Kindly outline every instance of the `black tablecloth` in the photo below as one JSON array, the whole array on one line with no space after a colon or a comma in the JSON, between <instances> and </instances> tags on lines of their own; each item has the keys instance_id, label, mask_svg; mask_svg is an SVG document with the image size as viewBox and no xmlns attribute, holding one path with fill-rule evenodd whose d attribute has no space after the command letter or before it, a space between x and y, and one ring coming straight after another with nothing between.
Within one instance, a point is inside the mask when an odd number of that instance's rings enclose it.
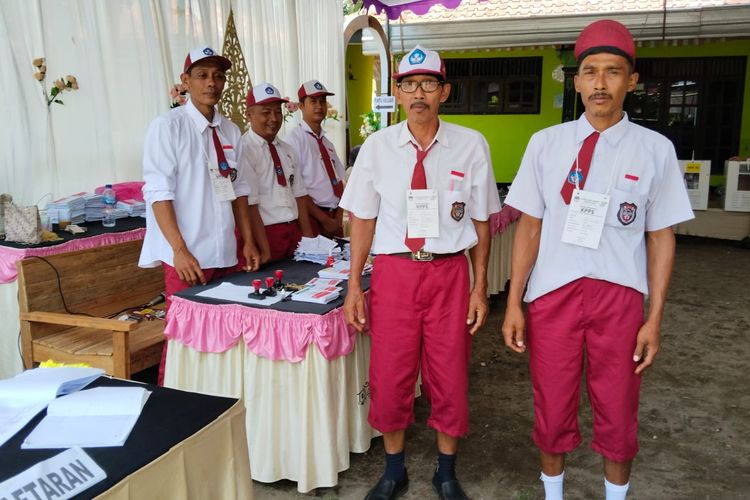
<instances>
[{"instance_id":1,"label":"black tablecloth","mask_svg":"<svg viewBox=\"0 0 750 500\"><path fill-rule=\"evenodd\" d=\"M236 403L236 399L211 396L125 381L101 377L87 387L138 386L153 391L146 403L139 419L123 447L85 448L90 457L106 472L107 478L73 498L80 499L91 498L107 490L129 475L156 459L215 420ZM47 413L43 411L0 448L0 482L16 475L39 462L61 453L62 449L46 449L24 450L20 448L22 442Z\"/></svg>"},{"instance_id":2,"label":"black tablecloth","mask_svg":"<svg viewBox=\"0 0 750 500\"><path fill-rule=\"evenodd\" d=\"M0 245L9 247L22 249L52 246L60 244L76 239L80 239L95 236L100 234L109 233L123 232L146 227L146 220L141 217L127 217L129 218L118 219L114 228L107 228L103 227L100 221L77 224L88 229L85 233L74 235L67 231L61 231L57 230L57 225L52 226L57 235L63 240L48 242L43 242L36 244L25 244L0 240Z\"/></svg>"},{"instance_id":3,"label":"black tablecloth","mask_svg":"<svg viewBox=\"0 0 750 500\"><path fill-rule=\"evenodd\" d=\"M224 282L228 282L237 285L251 286L253 279L261 279L265 289L265 277L274 277L274 270L279 269L284 271L283 283L304 284L312 278L317 276L318 271L326 267L324 266L308 262L299 262L288 260L266 265L257 272L238 272L213 281L205 285L200 285L189 288L175 294L176 296L203 303L212 304L225 304L234 302L198 296L198 293L217 286ZM258 304L239 304L244 306L298 313L324 314L342 305L348 288L348 281L344 280L338 286L343 288L339 298L327 304L319 304L291 301L281 301L269 306ZM369 290L370 276L362 276L362 290Z\"/></svg>"}]
</instances>

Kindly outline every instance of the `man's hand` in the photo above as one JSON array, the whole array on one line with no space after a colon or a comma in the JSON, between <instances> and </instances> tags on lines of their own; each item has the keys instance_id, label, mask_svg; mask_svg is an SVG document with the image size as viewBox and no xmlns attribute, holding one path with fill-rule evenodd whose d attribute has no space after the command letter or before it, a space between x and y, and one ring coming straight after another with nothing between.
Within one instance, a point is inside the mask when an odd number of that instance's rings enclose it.
<instances>
[{"instance_id":1,"label":"man's hand","mask_svg":"<svg viewBox=\"0 0 750 500\"><path fill-rule=\"evenodd\" d=\"M485 324L489 309L485 291L474 288L470 294L466 325L472 325L469 333L473 335Z\"/></svg>"},{"instance_id":2,"label":"man's hand","mask_svg":"<svg viewBox=\"0 0 750 500\"><path fill-rule=\"evenodd\" d=\"M635 373L640 374L647 368L651 366L660 349L660 331L659 322L651 321L647 321L638 331L635 351L633 357L633 361L638 363Z\"/></svg>"},{"instance_id":3,"label":"man's hand","mask_svg":"<svg viewBox=\"0 0 750 500\"><path fill-rule=\"evenodd\" d=\"M520 305L508 305L506 309L502 327L502 331L506 346L516 352L521 353L526 352L525 335L525 319L523 311Z\"/></svg>"},{"instance_id":4,"label":"man's hand","mask_svg":"<svg viewBox=\"0 0 750 500\"><path fill-rule=\"evenodd\" d=\"M318 221L321 225L325 233L332 234L336 232L340 229L341 225L340 221L335 218L330 217L326 216L321 219L323 220Z\"/></svg>"},{"instance_id":5,"label":"man's hand","mask_svg":"<svg viewBox=\"0 0 750 500\"><path fill-rule=\"evenodd\" d=\"M364 291L358 286L352 286L350 282L343 307L347 323L354 327L358 332L362 332L366 326L365 303Z\"/></svg>"},{"instance_id":6,"label":"man's hand","mask_svg":"<svg viewBox=\"0 0 750 500\"><path fill-rule=\"evenodd\" d=\"M249 272L252 271L257 271L262 263L262 258L260 253L254 243L244 242L242 251L247 265L244 266L244 270Z\"/></svg>"},{"instance_id":7,"label":"man's hand","mask_svg":"<svg viewBox=\"0 0 750 500\"><path fill-rule=\"evenodd\" d=\"M175 270L179 278L192 286L198 284L196 283L206 284L206 280L199 263L187 249L186 247L182 246L177 249L174 253L173 262Z\"/></svg>"},{"instance_id":8,"label":"man's hand","mask_svg":"<svg viewBox=\"0 0 750 500\"><path fill-rule=\"evenodd\" d=\"M269 247L265 247L260 249L260 265L263 265L269 262L271 258L270 249Z\"/></svg>"}]
</instances>

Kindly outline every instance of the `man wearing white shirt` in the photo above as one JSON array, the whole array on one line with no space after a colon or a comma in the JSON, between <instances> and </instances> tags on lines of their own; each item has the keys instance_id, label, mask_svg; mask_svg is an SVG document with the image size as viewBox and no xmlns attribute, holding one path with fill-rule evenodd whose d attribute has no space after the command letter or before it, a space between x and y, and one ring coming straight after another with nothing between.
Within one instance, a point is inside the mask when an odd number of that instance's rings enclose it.
<instances>
[{"instance_id":1,"label":"man wearing white shirt","mask_svg":"<svg viewBox=\"0 0 750 500\"><path fill-rule=\"evenodd\" d=\"M581 119L548 128L533 135L505 203L523 212L514 237L511 280L502 332L507 346L518 353L529 349L535 413L533 439L539 450L546 499L562 499L565 455L581 443L577 414L582 370L585 358L587 383L594 419L592 448L603 456L606 499L625 499L629 483L631 464L638 450L637 417L641 373L652 364L660 348L660 326L674 258L675 242L672 226L693 216L673 146L664 136L630 122L622 109L626 94L634 89L639 75L634 72L635 45L628 29L616 21L604 20L592 23L580 33L574 52L579 66L574 84L586 108ZM524 318L521 302L527 280L528 319ZM649 294L648 313L644 321L643 296Z\"/></svg>"},{"instance_id":2,"label":"man wearing white shirt","mask_svg":"<svg viewBox=\"0 0 750 500\"><path fill-rule=\"evenodd\" d=\"M408 120L377 132L366 139L339 205L352 213L351 240L351 275L344 307L347 321L361 332L369 321L372 342L370 368L371 405L368 420L373 427L383 433L386 465L384 474L366 497L370 500L396 498L409 487L404 462L405 430L414 419L413 404L417 374L421 370L423 392L432 405L428 424L437 431L438 465L431 481L440 499L465 499L465 495L454 473L458 440L468 432L468 367L472 336L483 324L487 315L486 274L490 240L488 217L501 209L486 140L476 131L441 121L438 114L440 104L449 97L450 84L445 81L445 67L437 52L418 46L405 55L394 78L397 82L396 96ZM370 250L376 254L366 317L365 298L360 286L360 273ZM470 252L474 281L470 291L466 249Z\"/></svg>"},{"instance_id":3,"label":"man wearing white shirt","mask_svg":"<svg viewBox=\"0 0 750 500\"><path fill-rule=\"evenodd\" d=\"M231 62L208 47L201 47L191 51L186 58L181 80L191 94L188 103L156 118L147 131L144 148L144 198L147 203L147 228L139 263L143 267L163 266L165 270L165 289L168 301L174 293L188 287L234 271L237 263L236 227L245 241L241 251L247 263L246 270L256 270L260 263L250 224L247 197L250 191L246 173L236 165L240 152L240 132L237 126L216 111L215 106L220 99ZM163 356L159 378L161 384L164 364Z\"/></svg>"},{"instance_id":4,"label":"man wearing white shirt","mask_svg":"<svg viewBox=\"0 0 750 500\"><path fill-rule=\"evenodd\" d=\"M273 85L264 83L251 88L247 97L247 116L251 127L242 138L241 167L247 171L253 188L248 200L254 230L258 228L260 250L263 261L269 259L274 261L292 257L302 236L312 236L307 210L307 192L298 174L297 154L290 145L277 138L283 120L281 105L287 102ZM264 226L264 231L259 228Z\"/></svg>"},{"instance_id":5,"label":"man wearing white shirt","mask_svg":"<svg viewBox=\"0 0 750 500\"><path fill-rule=\"evenodd\" d=\"M309 196L308 210L311 227L314 235L322 234L327 237L336 236L343 236L342 225L343 210L337 207L344 187L345 167L339 158L331 141L326 137L322 124L327 115L327 96L333 95L317 80L311 80L302 84L298 90L299 108L302 114L303 121L285 137L285 141L294 147L298 154L300 162L299 171Z\"/></svg>"}]
</instances>

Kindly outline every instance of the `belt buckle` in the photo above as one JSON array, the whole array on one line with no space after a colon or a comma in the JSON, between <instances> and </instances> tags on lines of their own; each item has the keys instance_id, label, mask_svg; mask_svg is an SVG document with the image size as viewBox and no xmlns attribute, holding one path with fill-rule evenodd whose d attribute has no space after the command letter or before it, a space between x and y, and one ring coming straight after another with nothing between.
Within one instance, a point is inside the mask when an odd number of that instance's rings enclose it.
<instances>
[{"instance_id":1,"label":"belt buckle","mask_svg":"<svg viewBox=\"0 0 750 500\"><path fill-rule=\"evenodd\" d=\"M432 253L421 250L420 250L416 252L412 252L411 256L413 261L420 261L425 262L432 261L434 257Z\"/></svg>"}]
</instances>

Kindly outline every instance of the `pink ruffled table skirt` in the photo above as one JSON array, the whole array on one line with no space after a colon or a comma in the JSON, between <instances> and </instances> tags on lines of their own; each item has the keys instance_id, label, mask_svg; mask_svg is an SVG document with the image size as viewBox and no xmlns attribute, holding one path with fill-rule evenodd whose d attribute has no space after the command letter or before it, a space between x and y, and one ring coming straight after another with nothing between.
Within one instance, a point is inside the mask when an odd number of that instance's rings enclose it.
<instances>
[{"instance_id":1,"label":"pink ruffled table skirt","mask_svg":"<svg viewBox=\"0 0 750 500\"><path fill-rule=\"evenodd\" d=\"M330 360L350 354L354 349L356 338L356 331L346 323L343 310L339 307L323 315L315 314L294 313L229 304L218 305L201 303L174 296L168 313L165 334L170 340L176 341L199 352L222 353L233 347L242 340L249 351L258 356L272 360L283 360L296 363L304 360L309 344L314 343L324 358Z\"/></svg>"},{"instance_id":2,"label":"pink ruffled table skirt","mask_svg":"<svg viewBox=\"0 0 750 500\"><path fill-rule=\"evenodd\" d=\"M57 245L41 247L34 247L21 249L4 246L0 246L0 284L9 283L17 279L16 261L29 257L36 256L44 257L50 255L69 252L137 240L142 240L145 235L145 228L139 228L130 231L106 233L73 240Z\"/></svg>"}]
</instances>

